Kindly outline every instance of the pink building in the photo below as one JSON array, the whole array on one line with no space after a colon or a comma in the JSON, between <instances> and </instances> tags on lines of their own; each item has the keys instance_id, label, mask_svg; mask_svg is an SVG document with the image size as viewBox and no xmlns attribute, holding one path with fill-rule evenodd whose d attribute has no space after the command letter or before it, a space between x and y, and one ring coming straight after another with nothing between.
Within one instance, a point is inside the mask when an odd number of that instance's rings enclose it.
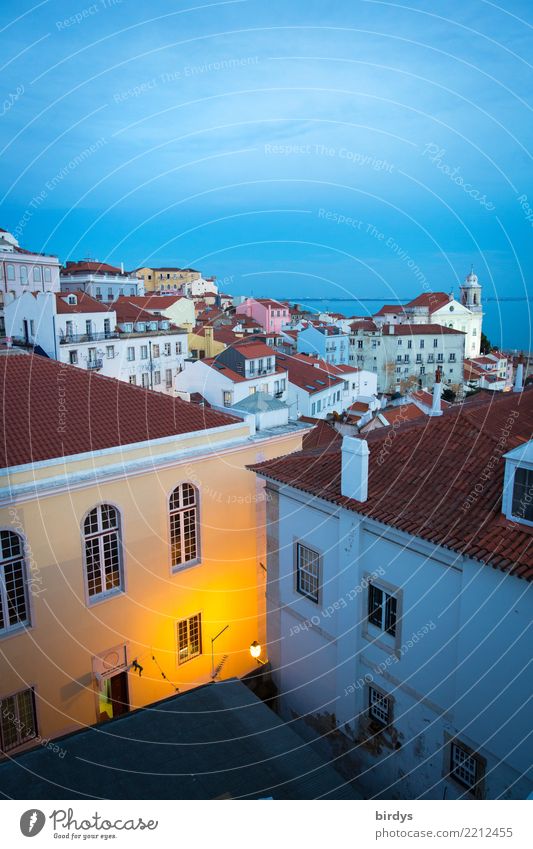
<instances>
[{"instance_id":1,"label":"pink building","mask_svg":"<svg viewBox=\"0 0 533 849\"><path fill-rule=\"evenodd\" d=\"M237 307L236 314L250 317L256 320L266 332L271 332L280 333L283 326L289 323L290 319L288 306L278 301L270 299L259 299L247 298L245 302Z\"/></svg>"}]
</instances>

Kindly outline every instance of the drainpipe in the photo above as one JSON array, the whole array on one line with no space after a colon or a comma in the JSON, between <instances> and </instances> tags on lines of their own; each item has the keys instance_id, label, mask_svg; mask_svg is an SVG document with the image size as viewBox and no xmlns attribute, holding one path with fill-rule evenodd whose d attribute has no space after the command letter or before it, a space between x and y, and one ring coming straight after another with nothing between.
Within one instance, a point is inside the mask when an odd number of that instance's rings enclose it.
<instances>
[{"instance_id":1,"label":"drainpipe","mask_svg":"<svg viewBox=\"0 0 533 849\"><path fill-rule=\"evenodd\" d=\"M153 341L149 340L149 358L150 380L150 389L153 389L153 370L152 349L152 342Z\"/></svg>"}]
</instances>

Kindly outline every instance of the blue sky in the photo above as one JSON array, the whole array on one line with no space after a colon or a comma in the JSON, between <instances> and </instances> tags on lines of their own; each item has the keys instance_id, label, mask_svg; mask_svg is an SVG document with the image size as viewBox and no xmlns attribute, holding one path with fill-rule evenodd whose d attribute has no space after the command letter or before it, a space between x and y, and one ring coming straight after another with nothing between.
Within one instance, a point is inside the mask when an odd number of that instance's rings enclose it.
<instances>
[{"instance_id":1,"label":"blue sky","mask_svg":"<svg viewBox=\"0 0 533 849\"><path fill-rule=\"evenodd\" d=\"M438 2L433 0L321 2L239 0L217 3L115 0L28 3L7 1L2 14L2 227L18 231L21 245L58 254L62 260L91 256L132 267L146 263L191 265L225 280L223 288L233 293L339 297L401 297L421 291L419 270L431 289L455 289L473 262L490 296L522 296L531 282L533 209L531 92L533 8L529 0Z\"/></svg>"}]
</instances>

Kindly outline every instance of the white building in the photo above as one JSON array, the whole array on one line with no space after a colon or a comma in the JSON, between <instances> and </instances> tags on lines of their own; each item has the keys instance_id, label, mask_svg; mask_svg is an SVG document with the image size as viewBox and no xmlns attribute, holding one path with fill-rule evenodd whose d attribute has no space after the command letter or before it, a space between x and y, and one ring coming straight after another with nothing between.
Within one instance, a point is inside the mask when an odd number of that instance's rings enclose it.
<instances>
[{"instance_id":1,"label":"white building","mask_svg":"<svg viewBox=\"0 0 533 849\"><path fill-rule=\"evenodd\" d=\"M82 260L78 262L67 262L60 275L61 290L65 292L84 292L99 301L110 303L122 296L127 296L131 297L144 295L144 279L125 272L123 266L119 268L92 260Z\"/></svg>"},{"instance_id":2,"label":"white building","mask_svg":"<svg viewBox=\"0 0 533 849\"><path fill-rule=\"evenodd\" d=\"M348 437L252 467L267 483L267 653L284 717L300 721L302 733L329 739L345 775L359 780L369 795L388 799L499 798L525 799L533 789L527 740L531 730L529 664L532 646L528 631L533 612L528 583L533 577L532 531L533 443L529 441L533 416L533 391L495 397L490 404L471 402L420 420L371 432L366 440Z\"/></svg>"},{"instance_id":3,"label":"white building","mask_svg":"<svg viewBox=\"0 0 533 849\"><path fill-rule=\"evenodd\" d=\"M287 370L282 363L276 364L276 358L272 349L263 343L252 340L244 340L225 349L214 358L208 358L186 363L176 382L177 389L186 399L197 392L212 405L219 406L232 407L254 393L259 391L286 403L288 396Z\"/></svg>"},{"instance_id":4,"label":"white building","mask_svg":"<svg viewBox=\"0 0 533 849\"><path fill-rule=\"evenodd\" d=\"M462 390L465 335L463 331L438 324L421 324L417 323L401 324L390 323L379 326L368 319L352 323L350 338L350 362L376 374L378 392L406 392L415 387L433 387L436 369L440 369L443 382L457 393Z\"/></svg>"},{"instance_id":5,"label":"white building","mask_svg":"<svg viewBox=\"0 0 533 849\"><path fill-rule=\"evenodd\" d=\"M27 293L6 303L6 326L15 344L42 349L43 354L60 361L158 391L175 394L174 384L187 356L187 332L173 325L167 318L152 315L121 299L113 304L106 305L82 293Z\"/></svg>"},{"instance_id":6,"label":"white building","mask_svg":"<svg viewBox=\"0 0 533 849\"><path fill-rule=\"evenodd\" d=\"M377 325L394 323L399 324L407 323L418 324L437 324L461 331L465 334L465 357L477 357L480 353L483 314L482 307L482 287L472 269L461 286L459 301L454 298L453 293L435 292L424 293L405 305L394 305L382 307L373 317Z\"/></svg>"},{"instance_id":7,"label":"white building","mask_svg":"<svg viewBox=\"0 0 533 849\"><path fill-rule=\"evenodd\" d=\"M194 326L195 322L195 309L193 300L181 295L170 295L155 293L151 293L147 295L134 297L127 297L127 301L131 304L150 313L154 316L161 316L167 318L174 324L180 326L187 324L188 325Z\"/></svg>"},{"instance_id":8,"label":"white building","mask_svg":"<svg viewBox=\"0 0 533 849\"><path fill-rule=\"evenodd\" d=\"M12 297L18 297L24 292L30 291L53 292L59 291L60 286L59 277L60 264L56 256L37 253L26 250L20 247L17 239L6 230L0 229L0 336L5 336L5 327L3 307L8 294Z\"/></svg>"},{"instance_id":9,"label":"white building","mask_svg":"<svg viewBox=\"0 0 533 849\"><path fill-rule=\"evenodd\" d=\"M335 412L339 415L362 396L373 396L376 392L377 381L375 374L346 365L332 365L316 358L303 355L277 354L277 363L288 371L289 403L292 419L301 416L322 419Z\"/></svg>"}]
</instances>

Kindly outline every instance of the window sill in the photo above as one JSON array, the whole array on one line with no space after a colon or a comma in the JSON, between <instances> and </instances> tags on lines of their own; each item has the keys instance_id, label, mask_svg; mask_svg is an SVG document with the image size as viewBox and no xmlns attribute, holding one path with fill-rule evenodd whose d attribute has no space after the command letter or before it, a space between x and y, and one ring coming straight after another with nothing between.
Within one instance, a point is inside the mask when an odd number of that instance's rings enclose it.
<instances>
[{"instance_id":1,"label":"window sill","mask_svg":"<svg viewBox=\"0 0 533 849\"><path fill-rule=\"evenodd\" d=\"M201 558L195 558L197 559L175 566L171 566L171 574L176 574L180 572L185 571L191 568L193 568L202 564Z\"/></svg>"},{"instance_id":2,"label":"window sill","mask_svg":"<svg viewBox=\"0 0 533 849\"><path fill-rule=\"evenodd\" d=\"M27 623L29 624L23 625L14 626L0 632L0 641L19 636L33 629L32 623Z\"/></svg>"},{"instance_id":3,"label":"window sill","mask_svg":"<svg viewBox=\"0 0 533 849\"><path fill-rule=\"evenodd\" d=\"M88 606L91 607L99 605L126 594L124 588L118 588L107 592L100 594L96 596L88 596Z\"/></svg>"}]
</instances>

